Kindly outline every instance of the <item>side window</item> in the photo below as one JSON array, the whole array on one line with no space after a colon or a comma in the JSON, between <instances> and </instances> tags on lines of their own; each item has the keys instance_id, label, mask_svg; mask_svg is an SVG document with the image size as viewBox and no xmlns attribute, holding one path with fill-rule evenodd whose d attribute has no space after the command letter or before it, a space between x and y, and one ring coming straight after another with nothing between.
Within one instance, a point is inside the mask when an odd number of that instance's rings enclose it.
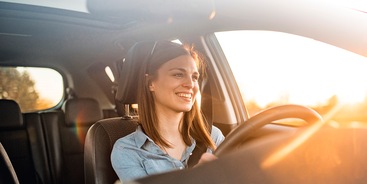
<instances>
[{"instance_id":1,"label":"side window","mask_svg":"<svg viewBox=\"0 0 367 184\"><path fill-rule=\"evenodd\" d=\"M216 33L216 36L223 50L232 70L242 94L243 99L251 116L264 109L272 106L284 104L299 104L308 106L314 109L324 116L333 117L335 121L340 122L345 117L351 117L346 121L353 122L366 119L367 105L367 58L333 46L307 38L283 33L266 31L235 31L233 32L224 32Z\"/></svg>"},{"instance_id":2,"label":"side window","mask_svg":"<svg viewBox=\"0 0 367 184\"><path fill-rule=\"evenodd\" d=\"M52 69L47 68L33 67L0 67L0 99L12 99L16 101L20 106L22 112L31 112L49 109L56 106L62 99L64 89L62 76L56 71Z\"/></svg>"}]
</instances>

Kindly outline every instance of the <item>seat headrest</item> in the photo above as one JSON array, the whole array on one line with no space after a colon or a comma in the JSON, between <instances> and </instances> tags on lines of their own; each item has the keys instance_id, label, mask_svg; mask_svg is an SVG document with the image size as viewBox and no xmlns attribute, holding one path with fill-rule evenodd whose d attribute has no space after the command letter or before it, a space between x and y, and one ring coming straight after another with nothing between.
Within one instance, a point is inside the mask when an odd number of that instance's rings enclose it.
<instances>
[{"instance_id":1,"label":"seat headrest","mask_svg":"<svg viewBox=\"0 0 367 184\"><path fill-rule=\"evenodd\" d=\"M64 110L65 116L65 124L68 126L80 125L81 126L88 126L103 118L102 111L100 107L98 102L94 99L90 98L72 98L74 99L69 99L64 102L62 109Z\"/></svg>"},{"instance_id":2,"label":"seat headrest","mask_svg":"<svg viewBox=\"0 0 367 184\"><path fill-rule=\"evenodd\" d=\"M137 104L137 97L138 85L137 80L146 74L149 74L149 69L155 70L155 66L159 66L163 63L170 60L182 55L189 54L187 50L180 44L169 41L148 41L144 42L139 42L134 45L130 48L119 72L118 85L116 96L115 95L116 100L123 104Z\"/></svg>"},{"instance_id":3,"label":"seat headrest","mask_svg":"<svg viewBox=\"0 0 367 184\"><path fill-rule=\"evenodd\" d=\"M15 128L22 127L23 125L23 119L21 111L19 106L18 103L13 100L1 99L0 100L0 128Z\"/></svg>"}]
</instances>

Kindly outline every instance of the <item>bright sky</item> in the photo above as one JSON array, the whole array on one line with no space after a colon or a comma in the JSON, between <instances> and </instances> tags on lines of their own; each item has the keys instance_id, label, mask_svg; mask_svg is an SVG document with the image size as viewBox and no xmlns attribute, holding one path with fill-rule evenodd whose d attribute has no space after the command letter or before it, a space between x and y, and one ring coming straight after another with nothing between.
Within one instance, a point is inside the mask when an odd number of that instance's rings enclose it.
<instances>
[{"instance_id":1,"label":"bright sky","mask_svg":"<svg viewBox=\"0 0 367 184\"><path fill-rule=\"evenodd\" d=\"M63 96L64 89L62 76L56 71L52 69L42 68L33 68L30 70L26 70L30 73L32 80L37 81L35 85L36 90L42 97L47 99L50 100L55 103L55 105L60 101ZM22 70L21 66L20 68L19 66L18 70Z\"/></svg>"},{"instance_id":2,"label":"bright sky","mask_svg":"<svg viewBox=\"0 0 367 184\"><path fill-rule=\"evenodd\" d=\"M311 105L324 102L334 94L338 96L342 101L349 102L355 102L363 100L366 96L367 92L367 76L366 72L367 68L367 59L359 55L310 39L283 33L251 31L246 31L245 34L238 32L233 32L229 34L217 34L232 68L233 72L237 77L238 83L245 95L245 99L251 100L255 99L259 105L264 106L268 103L285 96L289 95L289 102Z\"/></svg>"}]
</instances>

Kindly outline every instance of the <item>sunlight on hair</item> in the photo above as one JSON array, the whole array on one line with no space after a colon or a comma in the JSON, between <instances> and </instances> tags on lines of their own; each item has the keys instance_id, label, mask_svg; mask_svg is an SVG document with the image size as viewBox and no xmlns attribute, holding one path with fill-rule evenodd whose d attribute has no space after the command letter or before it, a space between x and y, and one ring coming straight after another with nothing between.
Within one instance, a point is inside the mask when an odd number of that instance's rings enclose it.
<instances>
[{"instance_id":1,"label":"sunlight on hair","mask_svg":"<svg viewBox=\"0 0 367 184\"><path fill-rule=\"evenodd\" d=\"M201 92L199 91L196 96L196 99L195 99L197 102L199 108L201 108L201 104L202 100L201 102L202 99Z\"/></svg>"}]
</instances>

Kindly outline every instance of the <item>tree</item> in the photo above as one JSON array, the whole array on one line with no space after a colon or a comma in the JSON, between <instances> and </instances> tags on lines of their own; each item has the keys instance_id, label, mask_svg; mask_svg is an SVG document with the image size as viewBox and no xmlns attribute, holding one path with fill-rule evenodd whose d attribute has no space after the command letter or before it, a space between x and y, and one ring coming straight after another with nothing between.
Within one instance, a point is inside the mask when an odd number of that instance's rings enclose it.
<instances>
[{"instance_id":1,"label":"tree","mask_svg":"<svg viewBox=\"0 0 367 184\"><path fill-rule=\"evenodd\" d=\"M0 67L0 99L12 99L16 101L19 105L22 111L23 112L27 112L35 110L37 106L37 102L39 98L39 95L35 89L35 82L31 78L27 71L22 71L22 72L18 70L14 67Z\"/></svg>"}]
</instances>

